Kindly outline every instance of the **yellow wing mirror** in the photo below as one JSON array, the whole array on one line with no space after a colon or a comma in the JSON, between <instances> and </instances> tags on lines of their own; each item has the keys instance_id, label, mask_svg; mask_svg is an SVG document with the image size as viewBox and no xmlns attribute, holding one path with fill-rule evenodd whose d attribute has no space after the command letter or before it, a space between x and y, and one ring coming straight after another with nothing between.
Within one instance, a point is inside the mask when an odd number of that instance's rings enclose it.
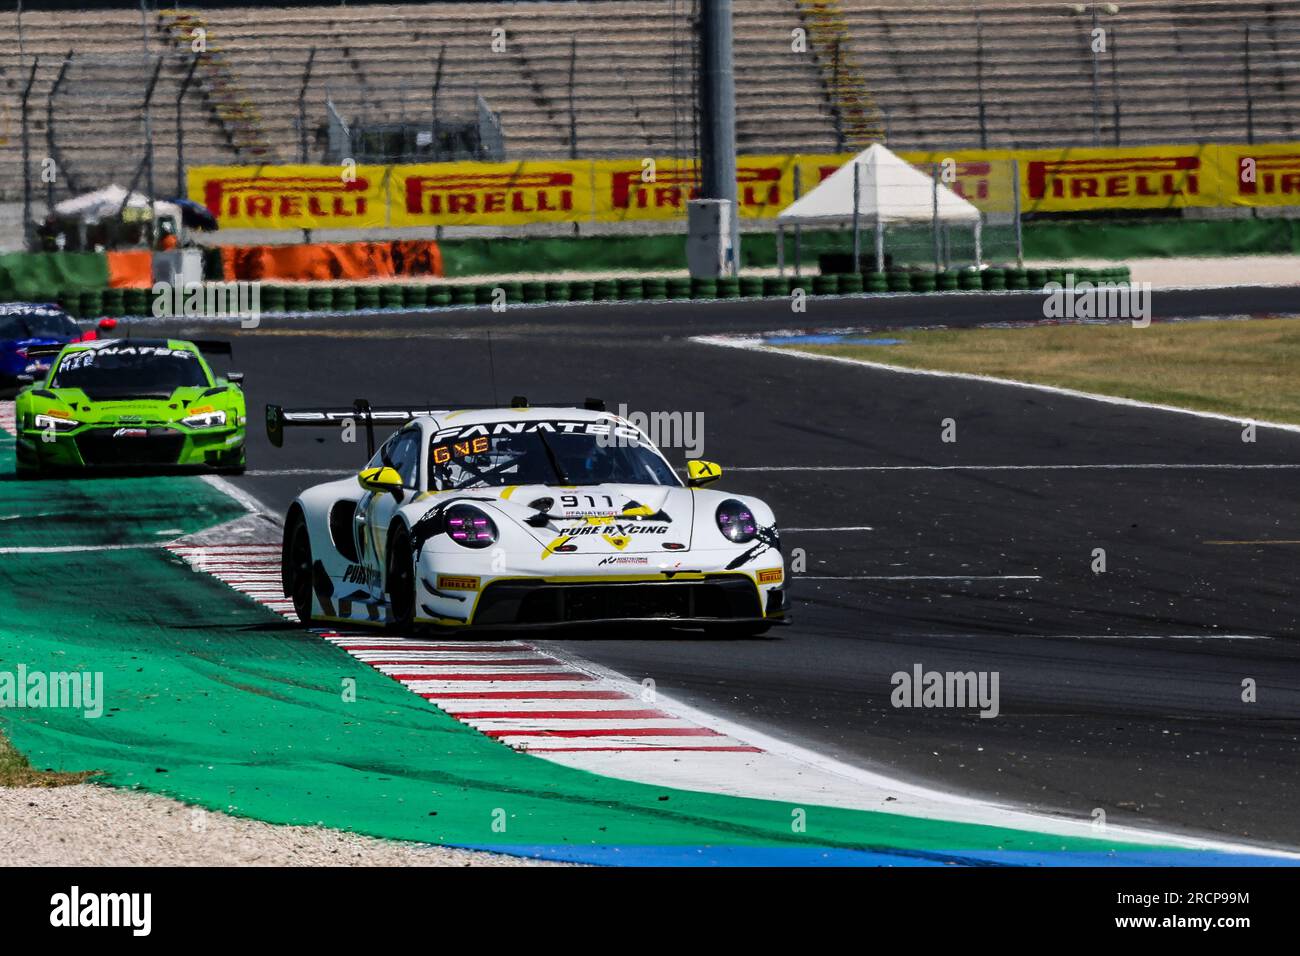
<instances>
[{"instance_id":1,"label":"yellow wing mirror","mask_svg":"<svg viewBox=\"0 0 1300 956\"><path fill-rule=\"evenodd\" d=\"M377 493L392 492L397 492L402 489L403 483L400 475L394 468L385 466L364 469L358 475L358 482L366 490Z\"/></svg>"},{"instance_id":2,"label":"yellow wing mirror","mask_svg":"<svg viewBox=\"0 0 1300 956\"><path fill-rule=\"evenodd\" d=\"M716 481L722 476L722 467L716 463L704 460L687 460L688 485L692 487L701 487Z\"/></svg>"}]
</instances>

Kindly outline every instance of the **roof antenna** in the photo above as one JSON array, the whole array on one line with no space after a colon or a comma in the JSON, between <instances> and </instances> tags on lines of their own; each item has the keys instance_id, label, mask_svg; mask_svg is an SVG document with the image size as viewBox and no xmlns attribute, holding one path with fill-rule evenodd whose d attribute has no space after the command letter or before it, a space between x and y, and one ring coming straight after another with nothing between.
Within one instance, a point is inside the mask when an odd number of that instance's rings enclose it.
<instances>
[{"instance_id":1,"label":"roof antenna","mask_svg":"<svg viewBox=\"0 0 1300 956\"><path fill-rule=\"evenodd\" d=\"M489 356L490 372L490 377L492 393L492 404L495 408L498 404L497 395L497 389L495 375L495 371L494 356L490 328L487 332L487 344Z\"/></svg>"}]
</instances>

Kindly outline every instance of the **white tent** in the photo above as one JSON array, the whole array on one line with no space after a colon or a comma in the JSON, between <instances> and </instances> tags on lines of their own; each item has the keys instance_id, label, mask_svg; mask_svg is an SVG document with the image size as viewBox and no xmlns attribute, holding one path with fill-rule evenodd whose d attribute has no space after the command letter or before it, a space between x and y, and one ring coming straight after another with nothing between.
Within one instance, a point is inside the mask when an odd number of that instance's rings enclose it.
<instances>
[{"instance_id":1,"label":"white tent","mask_svg":"<svg viewBox=\"0 0 1300 956\"><path fill-rule=\"evenodd\" d=\"M132 192L129 197L125 188L115 184L98 190L73 197L56 204L53 210L58 217L77 218L88 224L93 224L116 215L120 209L134 213L140 218L146 218L150 204L147 196ZM173 218L178 225L181 221L181 210L176 204L156 199L152 205L155 216Z\"/></svg>"},{"instance_id":2,"label":"white tent","mask_svg":"<svg viewBox=\"0 0 1300 956\"><path fill-rule=\"evenodd\" d=\"M977 258L981 220L980 210L940 181L904 161L883 145L873 144L778 214L778 226L825 224L853 220L855 256L858 248L857 223L864 221L875 226L877 270L883 268L883 237L885 224L903 222L932 222L937 230L940 224L966 223L975 229Z\"/></svg>"}]
</instances>

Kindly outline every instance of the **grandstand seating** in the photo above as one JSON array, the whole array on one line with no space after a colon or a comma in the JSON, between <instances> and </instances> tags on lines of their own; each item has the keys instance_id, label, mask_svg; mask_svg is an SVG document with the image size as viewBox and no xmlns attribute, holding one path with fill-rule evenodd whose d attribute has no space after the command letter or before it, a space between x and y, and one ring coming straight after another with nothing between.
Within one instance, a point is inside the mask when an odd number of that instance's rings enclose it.
<instances>
[{"instance_id":1,"label":"grandstand seating","mask_svg":"<svg viewBox=\"0 0 1300 956\"><path fill-rule=\"evenodd\" d=\"M54 99L54 148L62 173L56 195L133 178L144 155L139 101L152 69L145 55L165 55L151 119L158 193L176 190L176 97L189 63L188 30L202 24L209 45L183 102L185 159L192 163L284 162L325 157L327 101L345 121L429 123L438 61L443 66L437 100L439 116L474 118L478 96L500 119L507 157L689 155L693 148L691 0L579 0L572 2L486 2L239 9L203 6L201 12L25 12L20 35L14 9L0 15L0 199L19 197L19 100L33 56L40 56L30 111L33 166L47 154L46 105L67 53L74 56ZM995 147L1296 138L1300 130L1300 5L1251 0L1124 0L1113 14L1096 5L1109 46L1095 58L1089 46L1093 6L1032 0L979 3L940 0L735 0L738 145L741 153L837 151L882 133L894 148L979 146ZM305 94L306 136L298 127L298 100L307 60L315 49ZM1251 28L1251 126L1247 126L1245 27ZM791 51L791 32L803 26L810 33L810 54ZM492 52L492 30L505 29L505 52Z\"/></svg>"}]
</instances>

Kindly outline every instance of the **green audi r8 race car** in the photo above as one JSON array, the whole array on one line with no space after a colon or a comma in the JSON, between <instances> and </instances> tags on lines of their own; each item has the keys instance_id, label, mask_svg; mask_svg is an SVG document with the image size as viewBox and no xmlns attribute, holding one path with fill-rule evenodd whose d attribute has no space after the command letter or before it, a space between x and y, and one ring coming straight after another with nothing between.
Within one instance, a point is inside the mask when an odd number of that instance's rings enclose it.
<instances>
[{"instance_id":1,"label":"green audi r8 race car","mask_svg":"<svg viewBox=\"0 0 1300 956\"><path fill-rule=\"evenodd\" d=\"M217 377L203 354L231 354L229 343L154 339L105 339L51 347L58 353L44 377L19 392L15 401L17 469L19 476L32 477L55 471L94 469L194 467L239 474L245 467L246 408L238 372Z\"/></svg>"}]
</instances>

